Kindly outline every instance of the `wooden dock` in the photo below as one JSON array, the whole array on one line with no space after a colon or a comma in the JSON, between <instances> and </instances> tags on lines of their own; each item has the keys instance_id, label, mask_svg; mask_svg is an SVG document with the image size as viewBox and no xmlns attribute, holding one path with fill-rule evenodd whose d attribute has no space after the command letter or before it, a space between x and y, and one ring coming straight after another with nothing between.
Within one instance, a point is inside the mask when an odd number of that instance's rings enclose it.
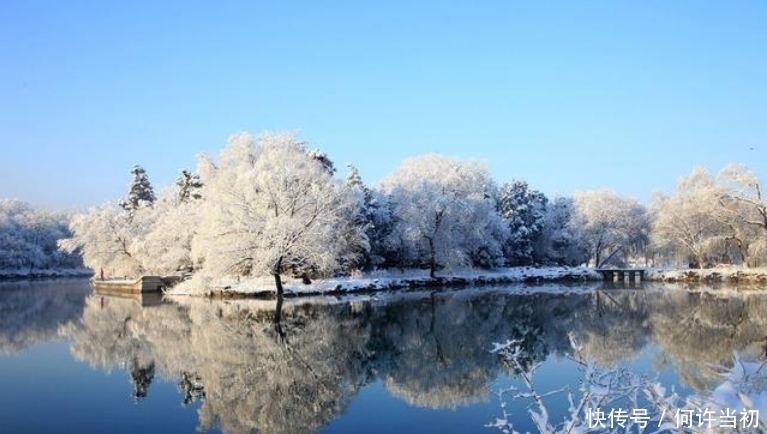
<instances>
[{"instance_id":1,"label":"wooden dock","mask_svg":"<svg viewBox=\"0 0 767 434\"><path fill-rule=\"evenodd\" d=\"M643 269L634 269L631 268L627 269L597 269L596 271L601 274L606 282L639 282L643 281L645 270Z\"/></svg>"},{"instance_id":2,"label":"wooden dock","mask_svg":"<svg viewBox=\"0 0 767 434\"><path fill-rule=\"evenodd\" d=\"M94 289L100 293L109 294L133 294L158 293L178 282L178 278L174 277L143 276L136 279L113 279L101 280L97 278L91 279L91 284Z\"/></svg>"}]
</instances>

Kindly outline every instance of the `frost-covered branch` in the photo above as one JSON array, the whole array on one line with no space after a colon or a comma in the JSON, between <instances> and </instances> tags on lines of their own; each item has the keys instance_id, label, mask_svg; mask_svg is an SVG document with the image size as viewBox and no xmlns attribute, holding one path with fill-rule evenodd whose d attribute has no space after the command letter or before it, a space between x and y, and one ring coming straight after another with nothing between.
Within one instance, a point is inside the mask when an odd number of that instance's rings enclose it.
<instances>
[{"instance_id":1,"label":"frost-covered branch","mask_svg":"<svg viewBox=\"0 0 767 434\"><path fill-rule=\"evenodd\" d=\"M499 392L502 414L487 426L509 434L518 434L512 421L514 415L508 409L508 400L531 400L533 404L528 410L528 416L540 434L657 432L661 433L719 432L763 433L767 427L764 422L767 411L767 362L745 362L735 352L732 368L719 368L723 381L712 393L682 397L673 392L669 393L657 380L634 372L627 367L603 368L580 358L580 346L572 333L570 337L574 352L570 358L576 365L580 374L578 389L573 390L568 386L545 392L537 390L534 380L538 364L527 370L522 369L526 355L522 345L524 340L510 340L502 344L495 344L491 350L520 371L520 377L526 389L522 390L512 387ZM566 414L562 415L562 422L557 423L550 413L546 398L567 393L569 406Z\"/></svg>"}]
</instances>

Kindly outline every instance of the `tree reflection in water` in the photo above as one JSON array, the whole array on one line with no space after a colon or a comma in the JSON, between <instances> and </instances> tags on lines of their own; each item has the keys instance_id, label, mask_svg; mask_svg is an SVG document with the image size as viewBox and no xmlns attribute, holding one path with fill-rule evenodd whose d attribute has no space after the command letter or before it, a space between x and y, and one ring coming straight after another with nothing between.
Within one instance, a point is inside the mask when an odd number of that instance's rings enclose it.
<instances>
[{"instance_id":1,"label":"tree reflection in water","mask_svg":"<svg viewBox=\"0 0 767 434\"><path fill-rule=\"evenodd\" d=\"M83 279L65 279L54 281L0 282L0 354L15 354L38 343L48 341L57 337L60 325L79 319L84 308L84 299L89 290L88 286L83 284Z\"/></svg>"},{"instance_id":2,"label":"tree reflection in water","mask_svg":"<svg viewBox=\"0 0 767 434\"><path fill-rule=\"evenodd\" d=\"M454 408L488 399L492 382L502 373L517 377L551 356L561 356L571 351L569 335L579 339L583 358L607 367L632 360L648 342L660 346L659 358L675 365L688 385L700 391L712 390L716 376L702 369L710 364L730 364L733 349L758 356L767 328L761 317L767 298L763 296L724 297L675 291L591 291L562 293L513 294L497 289L489 291L441 291L430 293L410 293L342 301L286 300L275 323L276 301L183 299L144 309L132 300L88 298L81 320L61 326L61 333L72 338L72 355L102 370L123 369L131 373L137 399L145 396L155 375L178 384L184 404L200 399L199 424L202 431L218 425L225 433L314 433L344 411L363 386L379 380L392 394L417 407ZM522 356L514 363L489 351L494 342L519 341Z\"/></svg>"},{"instance_id":3,"label":"tree reflection in water","mask_svg":"<svg viewBox=\"0 0 767 434\"><path fill-rule=\"evenodd\" d=\"M133 396L135 401L139 402L148 396L148 391L155 374L155 366L154 361L148 361L144 362L139 360L137 356L133 358L129 364L129 372L131 381L134 386Z\"/></svg>"}]
</instances>

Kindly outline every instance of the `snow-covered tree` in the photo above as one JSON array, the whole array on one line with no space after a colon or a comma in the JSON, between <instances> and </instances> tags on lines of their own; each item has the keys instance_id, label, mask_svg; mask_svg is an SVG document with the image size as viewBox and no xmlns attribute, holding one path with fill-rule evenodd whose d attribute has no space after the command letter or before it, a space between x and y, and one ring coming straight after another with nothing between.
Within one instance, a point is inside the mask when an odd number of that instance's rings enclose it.
<instances>
[{"instance_id":1,"label":"snow-covered tree","mask_svg":"<svg viewBox=\"0 0 767 434\"><path fill-rule=\"evenodd\" d=\"M324 169L331 175L335 174L336 170L333 161L329 158L327 154L317 149L313 149L306 151L307 155L321 164ZM302 141L300 145L305 145Z\"/></svg>"},{"instance_id":2,"label":"snow-covered tree","mask_svg":"<svg viewBox=\"0 0 767 434\"><path fill-rule=\"evenodd\" d=\"M347 171L348 169L346 180L347 185L353 188L357 188L364 191L367 189L364 184L362 180L361 176L357 167L351 164L347 164Z\"/></svg>"},{"instance_id":3,"label":"snow-covered tree","mask_svg":"<svg viewBox=\"0 0 767 434\"><path fill-rule=\"evenodd\" d=\"M388 267L401 265L400 255L401 245L392 234L394 226L390 203L385 195L379 191L368 188L363 182L356 167L348 164L348 171L346 182L352 192L356 192L360 205L360 211L355 222L364 229L369 248L364 252L364 267Z\"/></svg>"},{"instance_id":4,"label":"snow-covered tree","mask_svg":"<svg viewBox=\"0 0 767 434\"><path fill-rule=\"evenodd\" d=\"M508 228L497 214L495 201L496 187L489 174L485 164L437 155L428 155L405 160L399 168L382 182L381 190L388 195L392 205L394 220L394 233L403 243L403 260L409 265L427 265L433 278L438 268L472 264L489 267L501 265L503 261L502 242L508 235Z\"/></svg>"},{"instance_id":5,"label":"snow-covered tree","mask_svg":"<svg viewBox=\"0 0 767 434\"><path fill-rule=\"evenodd\" d=\"M90 209L87 213L75 215L70 222L72 237L58 241L60 246L66 252L81 252L86 266L97 271L103 269L108 276L114 276L137 277L143 273L142 261L137 255L138 245L137 241L149 227L143 219L143 212L132 215L120 207L112 204L106 204L101 206Z\"/></svg>"},{"instance_id":6,"label":"snow-covered tree","mask_svg":"<svg viewBox=\"0 0 767 434\"><path fill-rule=\"evenodd\" d=\"M0 270L71 268L82 267L78 253L68 254L59 250L57 244L58 240L70 236L69 225L69 216L65 213L45 211L36 209L26 203L16 200L0 199Z\"/></svg>"},{"instance_id":7,"label":"snow-covered tree","mask_svg":"<svg viewBox=\"0 0 767 434\"><path fill-rule=\"evenodd\" d=\"M534 247L534 255L536 262L545 264L574 266L586 262L588 258L588 254L576 237L575 231L571 222L575 212L572 198L566 197L556 197L546 205L541 232Z\"/></svg>"},{"instance_id":8,"label":"snow-covered tree","mask_svg":"<svg viewBox=\"0 0 767 434\"><path fill-rule=\"evenodd\" d=\"M137 277L143 274L168 276L197 268L191 257L191 243L199 223L199 201L180 202L176 192L169 189L161 194L152 207L144 207L127 212L120 207L109 204L94 208L83 214L73 217L71 221L72 236L60 242L62 249L69 252L82 252L86 266L99 272L102 268L107 276Z\"/></svg>"},{"instance_id":9,"label":"snow-covered tree","mask_svg":"<svg viewBox=\"0 0 767 434\"><path fill-rule=\"evenodd\" d=\"M593 261L594 267L601 267L612 260L624 257L634 246L644 243L648 230L649 221L645 208L634 199L622 197L612 191L602 190L576 192L573 196L573 201L575 213L571 223L578 239L589 253L589 262Z\"/></svg>"},{"instance_id":10,"label":"snow-covered tree","mask_svg":"<svg viewBox=\"0 0 767 434\"><path fill-rule=\"evenodd\" d=\"M325 273L335 271L343 262L352 262L365 238L361 227L356 226L350 216L355 214L358 203L350 190L342 181L335 179L321 162L307 154L303 143L291 134L264 134L255 139L246 133L232 136L216 162L203 157L200 162L200 172L206 183L201 213L200 230L193 243L194 256L204 259L204 268L215 276L238 275L273 275L278 295L283 292L280 274L287 271Z\"/></svg>"},{"instance_id":11,"label":"snow-covered tree","mask_svg":"<svg viewBox=\"0 0 767 434\"><path fill-rule=\"evenodd\" d=\"M505 244L504 249L507 263L514 266L529 265L534 262L534 247L540 237L544 223L547 201L545 194L535 190L531 190L526 181L515 181L504 184L498 191L498 209L499 213L509 227L509 237Z\"/></svg>"},{"instance_id":12,"label":"snow-covered tree","mask_svg":"<svg viewBox=\"0 0 767 434\"><path fill-rule=\"evenodd\" d=\"M721 262L730 229L723 221L721 200L725 195L725 191L703 167L696 167L688 176L680 179L674 193L670 196L659 194L654 198L652 206L652 235L654 247L663 255L696 267L701 267L708 264Z\"/></svg>"},{"instance_id":13,"label":"snow-covered tree","mask_svg":"<svg viewBox=\"0 0 767 434\"><path fill-rule=\"evenodd\" d=\"M129 188L129 192L127 198L119 203L122 208L128 211L134 211L144 206L150 206L155 200L155 195L151 184L144 168L139 165L135 165L131 170L131 174L133 175L133 179Z\"/></svg>"},{"instance_id":14,"label":"snow-covered tree","mask_svg":"<svg viewBox=\"0 0 767 434\"><path fill-rule=\"evenodd\" d=\"M387 195L376 189L369 189L362 212L366 222L366 234L370 248L369 251L370 265L377 267L395 267L403 265L403 244L399 234L394 231L396 218L393 213L393 205Z\"/></svg>"},{"instance_id":15,"label":"snow-covered tree","mask_svg":"<svg viewBox=\"0 0 767 434\"><path fill-rule=\"evenodd\" d=\"M184 169L179 177L176 181L176 185L178 188L178 201L182 203L188 202L192 200L197 200L202 198L201 188L204 186L198 174L196 174Z\"/></svg>"},{"instance_id":16,"label":"snow-covered tree","mask_svg":"<svg viewBox=\"0 0 767 434\"><path fill-rule=\"evenodd\" d=\"M756 176L744 166L730 164L714 176L703 167L695 167L691 174L680 180L674 193L669 196L657 195L653 204L654 223L653 240L658 253L673 261L688 263L693 266L703 266L723 263L753 265L763 265L767 256L767 202L763 197L761 185Z\"/></svg>"},{"instance_id":17,"label":"snow-covered tree","mask_svg":"<svg viewBox=\"0 0 767 434\"><path fill-rule=\"evenodd\" d=\"M718 201L722 208L721 213L722 221L731 228L730 238L737 247L743 261L748 265L763 265L767 260L767 200L764 196L760 180L746 166L730 164L720 171L717 177L717 182L724 189L724 193Z\"/></svg>"},{"instance_id":18,"label":"snow-covered tree","mask_svg":"<svg viewBox=\"0 0 767 434\"><path fill-rule=\"evenodd\" d=\"M174 275L181 271L191 271L197 269L200 265L192 260L191 251L192 240L197 231L200 220L200 200L179 201L178 194L169 190L161 194L153 207L140 210L140 217L145 229L136 240L135 257L140 260L144 271L152 274L165 275ZM195 191L190 197L201 194Z\"/></svg>"}]
</instances>

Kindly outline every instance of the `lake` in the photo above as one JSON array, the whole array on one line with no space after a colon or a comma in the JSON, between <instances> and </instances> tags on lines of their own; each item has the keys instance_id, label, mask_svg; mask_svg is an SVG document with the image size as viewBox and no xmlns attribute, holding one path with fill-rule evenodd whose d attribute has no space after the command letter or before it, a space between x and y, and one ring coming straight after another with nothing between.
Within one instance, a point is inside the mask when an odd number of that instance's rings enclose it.
<instances>
[{"instance_id":1,"label":"lake","mask_svg":"<svg viewBox=\"0 0 767 434\"><path fill-rule=\"evenodd\" d=\"M220 432L225 433L453 433L536 432L535 417L543 407L555 427L569 414L568 393L590 406L603 404L605 412L654 405L645 398L628 396L641 388L620 390L626 399L596 401L594 382L618 378L617 387L654 384L680 401L719 394L724 378L718 366L732 367L734 351L744 361L762 364L767 346L767 293L726 290L691 292L676 287L648 286L638 289L601 288L593 286L500 286L491 288L378 294L374 296L285 301L275 322L276 301L176 298L172 300L115 298L92 293L85 279L0 284L0 420L3 432L48 433ZM587 426L599 432L601 421L590 414ZM767 390L767 384L750 389L756 397ZM660 417L673 424L675 414L669 412Z\"/></svg>"}]
</instances>

